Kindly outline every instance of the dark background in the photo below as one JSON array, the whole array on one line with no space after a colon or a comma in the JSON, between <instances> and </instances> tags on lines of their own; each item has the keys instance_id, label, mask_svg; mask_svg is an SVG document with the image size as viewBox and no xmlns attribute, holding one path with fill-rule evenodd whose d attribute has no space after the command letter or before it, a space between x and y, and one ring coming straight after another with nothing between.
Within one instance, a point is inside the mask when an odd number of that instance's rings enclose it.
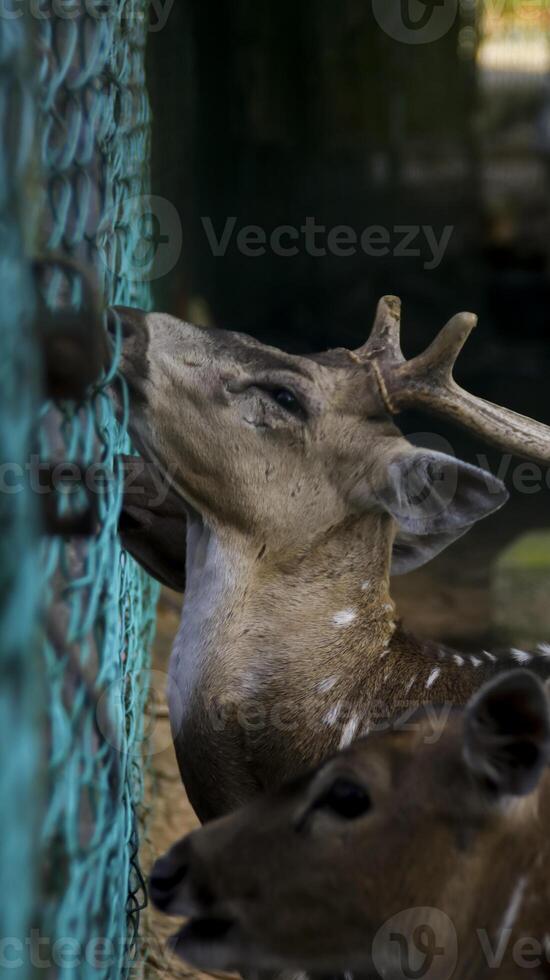
<instances>
[{"instance_id":1,"label":"dark background","mask_svg":"<svg viewBox=\"0 0 550 980\"><path fill-rule=\"evenodd\" d=\"M171 201L180 216L184 243L175 269L153 283L156 307L192 320L244 331L289 350L307 352L334 346L359 346L367 336L378 298L387 292L401 295L404 310L403 347L408 355L420 350L455 311L477 311L481 321L459 362L456 378L477 393L550 423L550 346L548 342L550 282L550 15L540 6L513 0L457 0L455 24L438 40L416 45L394 40L379 26L369 0L176 0L164 29L149 36L148 73L153 113L153 193ZM346 223L359 231L376 224L390 230L403 225L430 225L439 239L445 225L454 228L449 246L438 268L424 268L431 255L424 244L419 257L326 256L250 257L240 253L233 239L224 258L213 255L200 218L209 217L219 236L229 216L237 216L237 227L259 225L269 233L279 224L301 226L308 215L329 228ZM469 550L488 550L480 565L486 570L495 551L521 528L548 525L549 491L517 492L514 461L507 474L513 503L467 542ZM436 425L458 454L470 459L487 449L449 427ZM400 420L408 433L431 431L434 421L411 415ZM431 4L410 0L411 15L418 16ZM492 468L499 466L500 454L488 454ZM399 14L401 0L385 0Z\"/></svg>"},{"instance_id":2,"label":"dark background","mask_svg":"<svg viewBox=\"0 0 550 980\"><path fill-rule=\"evenodd\" d=\"M460 3L454 25L440 40L415 46L393 40L378 25L369 0L177 0L164 29L149 36L149 80L154 118L153 190L175 204L184 228L184 248L174 272L157 283L158 300L184 314L193 296L205 299L215 321L302 350L362 339L379 294L398 291L405 302L410 335L427 334L458 307L473 308L483 315L486 342L502 341L501 348L545 340L549 287L550 76L540 58L549 18L526 4L494 0L487 6L510 11L493 18L472 0ZM279 224L301 225L309 214L321 225L351 224L360 230L367 226L431 225L438 235L444 226L454 226L450 246L439 269L425 270L426 249L420 257L287 258L242 256L233 242L224 258L213 257L200 218L207 215L219 233L229 215L238 215L238 227L252 223L270 231Z\"/></svg>"}]
</instances>

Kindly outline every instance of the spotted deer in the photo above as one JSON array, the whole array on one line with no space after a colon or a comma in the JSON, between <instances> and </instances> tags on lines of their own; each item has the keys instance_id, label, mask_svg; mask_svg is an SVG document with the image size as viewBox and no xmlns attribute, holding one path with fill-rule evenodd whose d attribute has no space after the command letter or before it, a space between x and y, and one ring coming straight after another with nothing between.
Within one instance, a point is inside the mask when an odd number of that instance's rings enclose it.
<instances>
[{"instance_id":1,"label":"spotted deer","mask_svg":"<svg viewBox=\"0 0 550 980\"><path fill-rule=\"evenodd\" d=\"M145 564L162 579L182 586L184 560L186 588L181 625L172 650L168 694L173 736L180 769L191 802L202 822L216 817L315 764L377 723L378 719L413 704L462 704L499 665L491 652L472 657L415 639L399 627L389 589L390 574L408 571L425 562L507 501L504 485L488 473L450 457L411 445L394 425L392 415L415 405L457 422L504 449L550 464L550 429L467 393L452 380L453 363L477 320L471 313L454 317L425 352L408 362L400 351L400 301L391 297L381 300L371 337L359 351L337 350L314 356L293 356L237 333L193 326L166 315L121 308L114 311L113 324L123 335L121 369L131 396L131 433L149 464L171 478L171 494L155 540L154 522L144 534L136 515L131 546L138 557L146 540ZM532 655L517 651L509 662L530 660ZM181 507L181 528L177 531L177 507ZM550 648L532 658L543 660Z\"/></svg>"},{"instance_id":2,"label":"spotted deer","mask_svg":"<svg viewBox=\"0 0 550 980\"><path fill-rule=\"evenodd\" d=\"M322 976L339 975L394 980L421 976L430 980L547 979L550 975L550 714L547 691L532 673L517 669L485 684L464 709L456 709L433 742L424 718L408 729L367 736L328 760L312 772L189 835L155 863L149 888L156 906L171 915L191 917L171 942L177 954L201 968L270 971L294 969Z\"/></svg>"}]
</instances>

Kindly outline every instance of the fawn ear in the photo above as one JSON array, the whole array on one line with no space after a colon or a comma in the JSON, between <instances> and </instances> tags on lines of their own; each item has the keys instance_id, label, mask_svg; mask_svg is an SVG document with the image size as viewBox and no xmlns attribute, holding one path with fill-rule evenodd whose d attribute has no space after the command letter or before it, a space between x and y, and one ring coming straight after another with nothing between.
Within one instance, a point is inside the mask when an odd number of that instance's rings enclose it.
<instances>
[{"instance_id":1,"label":"fawn ear","mask_svg":"<svg viewBox=\"0 0 550 980\"><path fill-rule=\"evenodd\" d=\"M393 551L392 574L403 574L424 564L468 531L476 522L498 510L509 498L503 483L488 472L439 452L413 448L394 457L387 468L382 486L377 488L375 496L379 505L393 516L398 528Z\"/></svg>"},{"instance_id":2,"label":"fawn ear","mask_svg":"<svg viewBox=\"0 0 550 980\"><path fill-rule=\"evenodd\" d=\"M474 697L466 709L464 728L464 757L468 767L478 781L493 794L500 795L524 796L533 791L550 760L550 708L546 690L535 675L526 670L517 670L503 675L487 684Z\"/></svg>"},{"instance_id":3,"label":"fawn ear","mask_svg":"<svg viewBox=\"0 0 550 980\"><path fill-rule=\"evenodd\" d=\"M118 528L123 547L154 579L178 592L183 592L185 587L186 527L186 513L184 504L181 498L155 467L138 457L123 456L122 460L124 468L124 493Z\"/></svg>"}]
</instances>

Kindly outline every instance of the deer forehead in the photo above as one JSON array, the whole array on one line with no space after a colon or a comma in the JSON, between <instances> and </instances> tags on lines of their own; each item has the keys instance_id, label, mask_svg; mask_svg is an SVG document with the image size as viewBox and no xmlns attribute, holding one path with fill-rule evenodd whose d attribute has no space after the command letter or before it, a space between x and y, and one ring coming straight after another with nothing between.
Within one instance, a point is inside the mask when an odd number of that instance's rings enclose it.
<instances>
[{"instance_id":1,"label":"deer forehead","mask_svg":"<svg viewBox=\"0 0 550 980\"><path fill-rule=\"evenodd\" d=\"M192 325L165 314L148 314L145 319L145 333L149 359L165 361L175 358L191 366L201 366L205 364L224 363L253 371L285 370L308 379L314 377L315 371L308 371L307 359L292 355L266 345L246 335L235 332Z\"/></svg>"},{"instance_id":2,"label":"deer forehead","mask_svg":"<svg viewBox=\"0 0 550 980\"><path fill-rule=\"evenodd\" d=\"M387 777L385 781L387 788L400 792L403 785L407 784L413 788L413 794L403 801L404 805L414 802L417 787L429 787L432 794L439 795L440 787L445 797L449 788L448 781L439 781L439 775L446 772L451 780L454 773L462 791L462 718L458 711L449 716L438 740L434 742L432 725L421 705L414 716L408 718L404 727L390 732L374 733L355 742L342 756L346 765L356 771L357 775L368 779L369 773L386 771Z\"/></svg>"},{"instance_id":3,"label":"deer forehead","mask_svg":"<svg viewBox=\"0 0 550 980\"><path fill-rule=\"evenodd\" d=\"M378 411L377 381L368 363L361 364L344 349L321 355L302 356L290 354L262 343L247 335L225 330L195 326L169 315L154 313L145 316L139 340L142 350L142 374L146 373L153 388L170 381L176 385L188 379L194 370L225 381L275 379L293 384L313 397L318 408L322 410L330 409L365 421ZM373 414L373 402L377 410Z\"/></svg>"},{"instance_id":4,"label":"deer forehead","mask_svg":"<svg viewBox=\"0 0 550 980\"><path fill-rule=\"evenodd\" d=\"M372 771L389 773L392 777L387 783L388 789L393 782L397 782L404 771L417 764L424 748L428 727L425 721L419 717L418 722L414 721L407 729L379 733L375 732L353 743L341 757L346 765L354 769L358 775L367 777Z\"/></svg>"}]
</instances>

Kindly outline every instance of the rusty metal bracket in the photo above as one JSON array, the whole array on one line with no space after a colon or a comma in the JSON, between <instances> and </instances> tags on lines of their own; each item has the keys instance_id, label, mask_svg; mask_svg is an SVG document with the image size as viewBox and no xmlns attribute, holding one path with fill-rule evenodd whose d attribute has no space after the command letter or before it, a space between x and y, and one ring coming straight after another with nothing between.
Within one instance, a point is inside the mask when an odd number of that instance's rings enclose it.
<instances>
[{"instance_id":1,"label":"rusty metal bracket","mask_svg":"<svg viewBox=\"0 0 550 980\"><path fill-rule=\"evenodd\" d=\"M88 269L64 255L52 254L34 259L33 268L37 289L37 307L35 315L35 328L42 353L45 391L46 396L54 400L84 400L93 386L97 384L110 360L111 350L104 326L99 291ZM50 308L46 299L47 290L56 274L61 274L57 309ZM71 296L76 279L80 280L81 300L76 309Z\"/></svg>"},{"instance_id":2,"label":"rusty metal bracket","mask_svg":"<svg viewBox=\"0 0 550 980\"><path fill-rule=\"evenodd\" d=\"M47 537L92 537L96 534L99 519L97 494L91 487L87 486L85 478L86 467L79 463L63 463L63 461L40 461L40 512L42 531ZM85 499L84 505L66 513L62 513L59 506L60 498L60 485L65 481L61 472L64 465L72 467L71 485L82 493Z\"/></svg>"}]
</instances>

